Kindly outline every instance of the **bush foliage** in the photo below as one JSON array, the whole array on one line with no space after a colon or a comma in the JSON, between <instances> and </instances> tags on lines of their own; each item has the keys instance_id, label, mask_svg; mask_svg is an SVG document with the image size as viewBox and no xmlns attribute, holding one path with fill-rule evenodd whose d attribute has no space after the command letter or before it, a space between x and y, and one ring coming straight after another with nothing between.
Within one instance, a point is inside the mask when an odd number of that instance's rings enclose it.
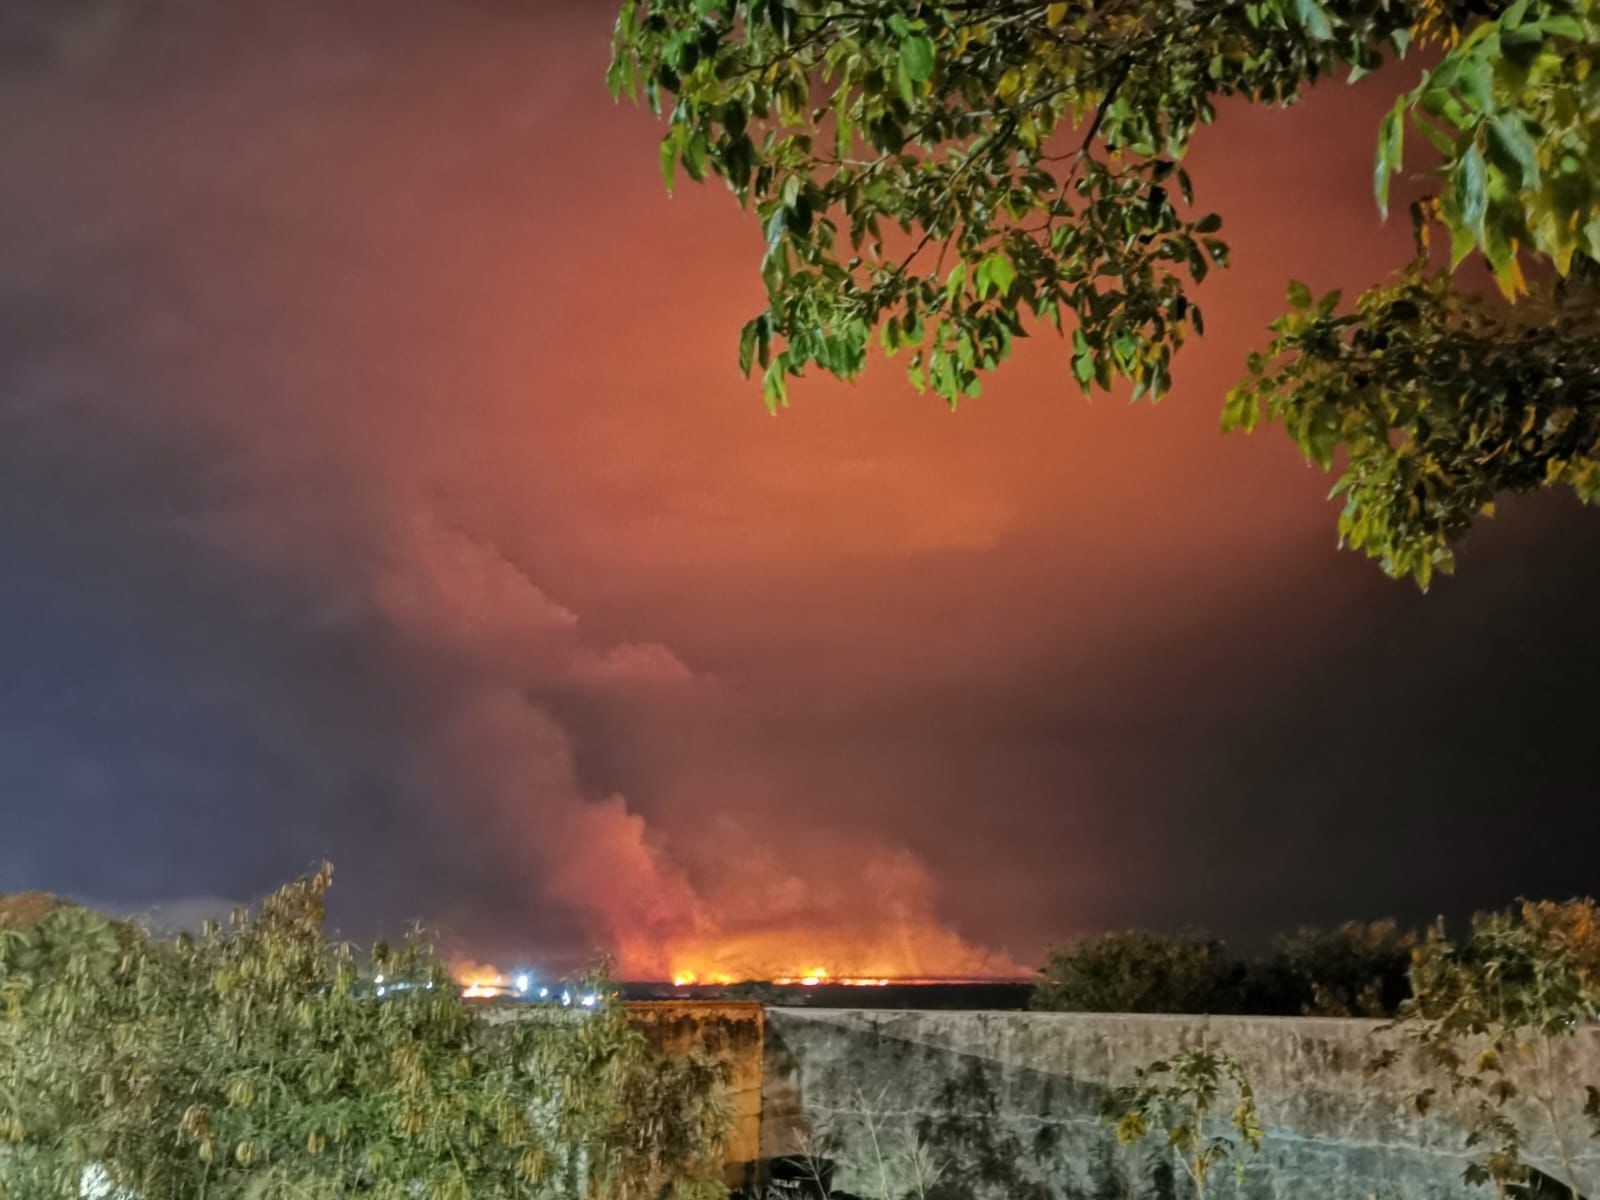
<instances>
[{"instance_id":1,"label":"bush foliage","mask_svg":"<svg viewBox=\"0 0 1600 1200\"><path fill-rule=\"evenodd\" d=\"M1079 938L1051 951L1033 1000L1036 1008L1063 1011L1155 1013L1198 1013L1235 1011L1240 987L1240 964L1229 956L1221 942L1198 936L1171 936L1132 929Z\"/></svg>"},{"instance_id":2,"label":"bush foliage","mask_svg":"<svg viewBox=\"0 0 1600 1200\"><path fill-rule=\"evenodd\" d=\"M1135 930L1076 939L1051 951L1034 998L1034 1008L1063 1011L1283 1015L1392 1016L1410 993L1408 973L1418 937L1387 920L1368 924L1350 922L1331 929L1302 928L1278 938L1267 955L1251 960L1233 955L1221 941L1202 935L1167 935Z\"/></svg>"},{"instance_id":3,"label":"bush foliage","mask_svg":"<svg viewBox=\"0 0 1600 1200\"><path fill-rule=\"evenodd\" d=\"M1591 899L1564 902L1524 902L1506 911L1475 915L1468 939L1455 943L1436 927L1416 951L1412 973L1414 993L1401 1007L1399 1024L1439 1082L1412 1097L1419 1111L1428 1112L1438 1095L1450 1095L1465 1114L1474 1158L1465 1177L1512 1195L1536 1182L1523 1150L1531 1129L1510 1102L1521 1098L1556 1150L1560 1165L1559 1184L1575 1200L1582 1194L1575 1156L1580 1141L1600 1134L1600 1088L1586 1080L1584 1096L1563 1096L1564 1082L1557 1068L1558 1046L1581 1027L1600 1019L1600 911Z\"/></svg>"},{"instance_id":4,"label":"bush foliage","mask_svg":"<svg viewBox=\"0 0 1600 1200\"><path fill-rule=\"evenodd\" d=\"M652 1051L607 994L593 1011L534 1009L527 1018L493 1022L461 999L441 961L418 935L363 958L323 933L327 868L198 935L159 941L135 926L76 907L30 906L30 920L0 934L0 1197L9 1200L78 1197L86 1179L100 1180L102 1194L170 1200L314 1200L358 1194L380 1200L487 1200L498 1197L696 1197L723 1192L718 1180L727 1115L716 1070L696 1059L667 1059Z\"/></svg>"}]
</instances>

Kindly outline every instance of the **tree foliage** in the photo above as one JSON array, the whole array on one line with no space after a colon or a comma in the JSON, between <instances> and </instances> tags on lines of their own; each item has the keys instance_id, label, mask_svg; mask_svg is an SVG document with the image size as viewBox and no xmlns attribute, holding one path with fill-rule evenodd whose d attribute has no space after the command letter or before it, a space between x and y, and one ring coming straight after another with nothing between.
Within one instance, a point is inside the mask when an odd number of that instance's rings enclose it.
<instances>
[{"instance_id":1,"label":"tree foliage","mask_svg":"<svg viewBox=\"0 0 1600 1200\"><path fill-rule=\"evenodd\" d=\"M1172 936L1131 929L1080 938L1051 949L1032 1003L1037 1010L1145 1013L1214 1013L1239 1011L1244 966L1229 955L1221 942L1201 936Z\"/></svg>"},{"instance_id":2,"label":"tree foliage","mask_svg":"<svg viewBox=\"0 0 1600 1200\"><path fill-rule=\"evenodd\" d=\"M1315 300L1304 287L1290 288L1291 311L1273 323L1269 350L1250 357L1250 378L1228 396L1224 423L1248 431L1264 415L1283 424L1311 462L1330 470L1341 451L1345 461L1330 495L1344 499L1338 523L1340 541L1377 559L1390 574L1410 574L1426 587L1437 570L1453 570L1455 544L1479 516L1494 513L1497 496L1564 482L1587 504L1600 498L1600 297L1589 269L1541 296L1510 307L1456 289L1447 273L1432 271L1419 261L1390 282L1364 292L1347 312L1336 292Z\"/></svg>"},{"instance_id":3,"label":"tree foliage","mask_svg":"<svg viewBox=\"0 0 1600 1200\"><path fill-rule=\"evenodd\" d=\"M906 353L910 381L956 405L1041 321L1071 337L1071 374L1086 392L1126 383L1135 399L1169 391L1175 352L1205 325L1192 289L1229 257L1220 216L1197 205L1182 156L1224 97L1283 106L1335 69L1363 75L1422 40L1441 46L1441 60L1398 100L1379 128L1374 183L1381 204L1405 163L1407 130L1423 135L1442 162L1427 215L1450 233L1452 267L1478 251L1512 299L1530 290L1521 260L1532 255L1563 277L1600 253L1600 74L1600 0L1066 0L624 0L617 23L609 84L667 115L661 158L665 179L720 177L762 224L767 307L740 330L739 365L761 371L768 405L786 404L788 380L813 366L847 380L862 372L874 336L888 354ZM1263 417L1284 423L1308 459L1331 470L1340 456L1343 540L1423 584L1453 565L1453 545L1497 495L1564 481L1592 500L1597 462L1596 330L1575 304L1556 338L1524 346L1532 319L1483 308L1416 263L1397 280L1361 296L1351 313L1296 286L1271 348L1228 401L1226 424L1247 430Z\"/></svg>"},{"instance_id":4,"label":"tree foliage","mask_svg":"<svg viewBox=\"0 0 1600 1200\"><path fill-rule=\"evenodd\" d=\"M1286 1015L1377 1018L1393 1015L1411 994L1409 972L1418 937L1391 920L1368 922L1346 922L1332 929L1302 927L1276 938L1269 958L1254 970L1254 983L1250 990L1264 1001L1253 1010Z\"/></svg>"},{"instance_id":5,"label":"tree foliage","mask_svg":"<svg viewBox=\"0 0 1600 1200\"><path fill-rule=\"evenodd\" d=\"M1033 998L1035 1009L1064 1011L1381 1017L1393 1015L1410 994L1409 969L1417 937L1389 920L1369 923L1349 922L1332 929L1302 927L1276 938L1267 954L1248 958L1235 955L1220 941L1200 935L1173 936L1136 930L1083 937L1052 949Z\"/></svg>"},{"instance_id":6,"label":"tree foliage","mask_svg":"<svg viewBox=\"0 0 1600 1200\"><path fill-rule=\"evenodd\" d=\"M1418 949L1412 973L1414 996L1403 1005L1398 1025L1451 1094L1465 1105L1470 1144L1479 1154L1467 1172L1467 1180L1495 1185L1500 1192L1527 1184L1531 1173L1524 1151L1528 1131L1513 1102L1520 1097L1531 1105L1556 1150L1563 1184L1575 1200L1582 1194L1574 1157L1575 1139L1583 1134L1574 1118L1586 1118L1600 1137L1600 1092L1591 1081L1582 1095L1565 1096L1557 1059L1559 1044L1600 1017L1600 913L1592 899L1565 902L1525 902L1508 911L1475 915L1469 938L1455 943L1437 926ZM1413 1097L1420 1112L1432 1109L1439 1090L1430 1086ZM1391 1052L1379 1060L1385 1066L1397 1056Z\"/></svg>"},{"instance_id":7,"label":"tree foliage","mask_svg":"<svg viewBox=\"0 0 1600 1200\"><path fill-rule=\"evenodd\" d=\"M322 933L323 898L331 877L327 869L290 885L225 926L164 942L84 909L64 906L0 937L0 1195L23 1200L78 1196L87 1173L121 1196L169 1200L315 1200L352 1194L410 1200L719 1195L720 1146L727 1119L715 1070L700 1061L662 1059L607 998L593 1011L535 1009L531 1018L492 1023L461 999L441 963L416 935L397 947L375 946L366 962Z\"/></svg>"}]
</instances>

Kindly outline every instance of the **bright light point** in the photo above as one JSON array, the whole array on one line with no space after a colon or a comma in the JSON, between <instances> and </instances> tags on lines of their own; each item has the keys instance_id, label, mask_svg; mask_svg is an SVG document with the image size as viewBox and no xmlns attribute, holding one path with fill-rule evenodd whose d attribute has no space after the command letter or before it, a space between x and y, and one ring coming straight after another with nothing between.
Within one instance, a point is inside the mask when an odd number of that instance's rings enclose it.
<instances>
[{"instance_id":1,"label":"bright light point","mask_svg":"<svg viewBox=\"0 0 1600 1200\"><path fill-rule=\"evenodd\" d=\"M380 984L377 988L377 995L381 997L386 994L386 988Z\"/></svg>"},{"instance_id":2,"label":"bright light point","mask_svg":"<svg viewBox=\"0 0 1600 1200\"><path fill-rule=\"evenodd\" d=\"M597 1003L597 998L594 994L590 994L583 997L582 1002L583 1006L588 1007L592 1007Z\"/></svg>"},{"instance_id":3,"label":"bright light point","mask_svg":"<svg viewBox=\"0 0 1600 1200\"><path fill-rule=\"evenodd\" d=\"M561 994L561 1003L564 1005L571 1005L571 996L569 992L564 990Z\"/></svg>"},{"instance_id":4,"label":"bright light point","mask_svg":"<svg viewBox=\"0 0 1600 1200\"><path fill-rule=\"evenodd\" d=\"M526 993L529 989L531 982L530 977L525 973L516 976L515 982L518 992L522 993Z\"/></svg>"},{"instance_id":5,"label":"bright light point","mask_svg":"<svg viewBox=\"0 0 1600 1200\"><path fill-rule=\"evenodd\" d=\"M385 982L385 977L382 973L375 975L375 983L381 984Z\"/></svg>"},{"instance_id":6,"label":"bright light point","mask_svg":"<svg viewBox=\"0 0 1600 1200\"><path fill-rule=\"evenodd\" d=\"M547 998L549 995L549 989L546 987L540 987L538 990L538 994L540 998Z\"/></svg>"}]
</instances>

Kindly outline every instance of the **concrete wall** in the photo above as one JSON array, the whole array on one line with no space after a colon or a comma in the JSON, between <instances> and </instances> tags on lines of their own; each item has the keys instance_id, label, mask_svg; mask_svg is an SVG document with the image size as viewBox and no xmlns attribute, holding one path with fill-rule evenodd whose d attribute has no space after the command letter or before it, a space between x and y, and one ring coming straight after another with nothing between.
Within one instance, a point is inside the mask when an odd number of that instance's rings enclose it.
<instances>
[{"instance_id":1,"label":"concrete wall","mask_svg":"<svg viewBox=\"0 0 1600 1200\"><path fill-rule=\"evenodd\" d=\"M657 1048L681 1054L696 1049L725 1068L733 1121L726 1153L730 1169L726 1180L733 1187L744 1187L760 1157L764 1060L764 1010L758 1002L643 1002L627 1003L628 1020Z\"/></svg>"},{"instance_id":2,"label":"concrete wall","mask_svg":"<svg viewBox=\"0 0 1600 1200\"><path fill-rule=\"evenodd\" d=\"M832 1186L864 1197L916 1194L916 1144L941 1172L928 1200L1117 1200L1190 1195L1165 1152L1118 1148L1097 1114L1106 1089L1131 1081L1135 1068L1200 1042L1238 1056L1254 1086L1267 1137L1260 1153L1247 1156L1242 1189L1227 1168L1216 1173L1210 1194L1264 1200L1488 1200L1492 1191L1467 1187L1459 1178L1467 1160L1462 1128L1448 1104L1425 1120L1407 1107L1408 1097L1427 1082L1413 1057L1370 1079L1365 1066L1394 1037L1375 1022L1336 1019L1218 1018L1032 1013L767 1009L759 1147L764 1159L821 1150L839 1163ZM1555 1069L1586 1194L1600 1197L1600 1149L1579 1112L1585 1083L1600 1083L1600 1027L1589 1027L1566 1045ZM1558 1175L1557 1154L1542 1115L1517 1110L1530 1137L1529 1159Z\"/></svg>"}]
</instances>

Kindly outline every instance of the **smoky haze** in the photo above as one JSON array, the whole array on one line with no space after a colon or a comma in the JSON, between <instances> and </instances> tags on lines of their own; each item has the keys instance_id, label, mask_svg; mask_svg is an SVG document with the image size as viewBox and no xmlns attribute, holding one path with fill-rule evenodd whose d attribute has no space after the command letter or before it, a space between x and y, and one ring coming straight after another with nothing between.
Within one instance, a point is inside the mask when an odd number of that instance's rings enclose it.
<instances>
[{"instance_id":1,"label":"smoky haze","mask_svg":"<svg viewBox=\"0 0 1600 1200\"><path fill-rule=\"evenodd\" d=\"M411 916L435 923L463 955L569 966L604 948L630 973L769 974L824 962L837 974L1008 974L1035 960L1047 939L1112 925L1207 926L1245 941L1298 921L1443 912L1593 889L1594 594L1600 521L1561 502L1512 504L1465 548L1460 577L1423 597L1335 549L1326 485L1277 434L1221 438L1219 400L1295 272L1318 288L1369 283L1406 254L1406 230L1380 225L1367 191L1373 129L1398 76L1323 88L1289 114L1229 109L1193 155L1200 198L1225 213L1238 267L1202 290L1211 336L1179 358L1177 391L1159 409L1077 398L1060 344L1041 336L956 416L909 392L896 363L875 363L862 386L798 385L792 411L772 420L732 365L736 326L759 307L759 230L716 188L660 189L653 121L603 93L609 5L358 1L84 4L15 6L0 21L0 116L10 185L0 192L0 553L0 792L7 806L0 889L38 887L182 913L252 896L325 857L336 861L335 918L351 934L392 933Z\"/></svg>"}]
</instances>

